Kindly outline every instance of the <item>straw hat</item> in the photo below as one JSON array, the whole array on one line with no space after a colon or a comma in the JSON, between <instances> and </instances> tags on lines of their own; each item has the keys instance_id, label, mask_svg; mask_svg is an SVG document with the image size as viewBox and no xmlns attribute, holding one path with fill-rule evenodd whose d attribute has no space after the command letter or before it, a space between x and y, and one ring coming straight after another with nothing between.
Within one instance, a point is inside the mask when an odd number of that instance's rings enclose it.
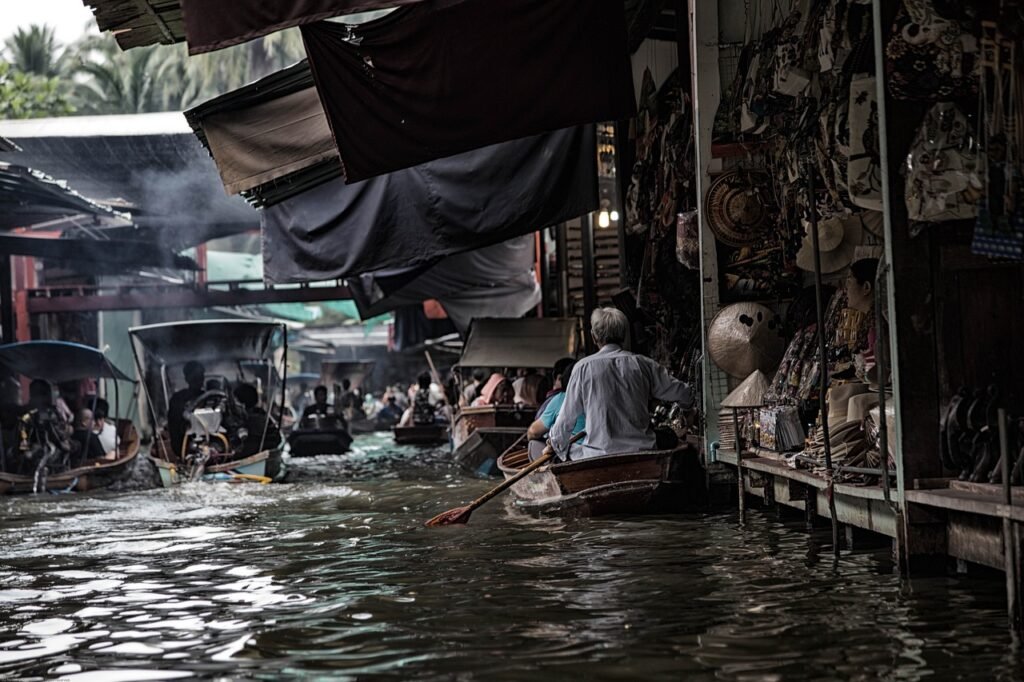
<instances>
[{"instance_id":1,"label":"straw hat","mask_svg":"<svg viewBox=\"0 0 1024 682\"><path fill-rule=\"evenodd\" d=\"M721 406L728 408L748 408L759 407L764 404L764 396L768 390L768 381L766 375L760 370L756 370L722 401Z\"/></svg>"},{"instance_id":2,"label":"straw hat","mask_svg":"<svg viewBox=\"0 0 1024 682\"><path fill-rule=\"evenodd\" d=\"M708 350L711 360L726 373L736 378L745 379L757 370L767 373L772 372L777 368L784 354L786 343L780 333L780 322L778 316L764 305L749 302L734 304L723 308L711 322L708 334Z\"/></svg>"},{"instance_id":3,"label":"straw hat","mask_svg":"<svg viewBox=\"0 0 1024 682\"><path fill-rule=\"evenodd\" d=\"M828 419L830 430L838 428L848 423L850 400L856 396L867 393L870 389L868 385L860 382L853 382L833 387L829 390L828 399L829 414Z\"/></svg>"},{"instance_id":4,"label":"straw hat","mask_svg":"<svg viewBox=\"0 0 1024 682\"><path fill-rule=\"evenodd\" d=\"M821 257L821 270L823 274L830 274L840 271L853 261L855 248L862 243L864 226L858 217L848 217L834 216L818 222L818 234ZM805 223L807 232L797 256L797 266L806 271L814 272L814 254L813 241L809 224Z\"/></svg>"}]
</instances>

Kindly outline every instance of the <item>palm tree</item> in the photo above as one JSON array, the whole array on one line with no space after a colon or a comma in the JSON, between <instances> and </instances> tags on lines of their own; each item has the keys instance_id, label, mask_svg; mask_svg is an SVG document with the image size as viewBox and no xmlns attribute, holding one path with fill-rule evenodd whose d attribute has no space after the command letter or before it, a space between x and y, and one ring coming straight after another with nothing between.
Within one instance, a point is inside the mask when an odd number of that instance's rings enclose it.
<instances>
[{"instance_id":1,"label":"palm tree","mask_svg":"<svg viewBox=\"0 0 1024 682\"><path fill-rule=\"evenodd\" d=\"M47 25L32 25L19 29L4 42L3 52L6 59L16 71L51 78L67 75L68 59L68 50L63 50L57 41L54 29Z\"/></svg>"}]
</instances>

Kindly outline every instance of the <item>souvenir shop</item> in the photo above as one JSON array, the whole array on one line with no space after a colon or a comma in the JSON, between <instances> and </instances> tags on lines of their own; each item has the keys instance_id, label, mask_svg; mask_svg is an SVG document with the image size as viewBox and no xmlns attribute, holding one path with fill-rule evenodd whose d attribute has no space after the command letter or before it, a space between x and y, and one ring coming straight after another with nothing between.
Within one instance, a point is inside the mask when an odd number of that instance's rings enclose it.
<instances>
[{"instance_id":1,"label":"souvenir shop","mask_svg":"<svg viewBox=\"0 0 1024 682\"><path fill-rule=\"evenodd\" d=\"M723 466L739 473L740 501L752 495L832 520L833 531L855 526L891 536L901 557L948 556L1002 568L1006 557L1001 520L1013 519L1017 485L1024 503L1024 442L1016 418L1024 413L1019 352L1024 310L1024 198L1019 181L1024 150L1023 7L1009 0L950 2L946 0L721 0L717 3L691 3L696 194L701 205L691 230L685 213L678 215L678 252L700 261L703 327L703 397L708 468Z\"/></svg>"}]
</instances>

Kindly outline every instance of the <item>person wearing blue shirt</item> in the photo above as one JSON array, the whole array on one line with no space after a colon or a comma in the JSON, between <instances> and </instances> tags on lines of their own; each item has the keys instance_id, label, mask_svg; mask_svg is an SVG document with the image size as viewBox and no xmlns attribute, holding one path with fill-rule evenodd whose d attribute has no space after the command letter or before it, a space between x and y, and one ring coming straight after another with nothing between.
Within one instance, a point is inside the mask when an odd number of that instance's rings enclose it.
<instances>
[{"instance_id":1,"label":"person wearing blue shirt","mask_svg":"<svg viewBox=\"0 0 1024 682\"><path fill-rule=\"evenodd\" d=\"M528 429L529 447L531 461L537 458L542 454L546 444L545 439L551 428L555 423L561 410L565 397L565 389L576 362L569 362L563 369L562 373L556 377L555 387L556 393L545 402L536 419ZM573 431L573 435L585 430L585 417L582 413L577 419Z\"/></svg>"}]
</instances>

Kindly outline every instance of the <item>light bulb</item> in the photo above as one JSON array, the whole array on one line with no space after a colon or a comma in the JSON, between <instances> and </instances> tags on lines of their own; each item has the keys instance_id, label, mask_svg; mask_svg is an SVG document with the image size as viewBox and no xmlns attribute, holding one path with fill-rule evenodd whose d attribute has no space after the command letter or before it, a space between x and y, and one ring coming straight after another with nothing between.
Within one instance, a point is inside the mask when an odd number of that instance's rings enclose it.
<instances>
[{"instance_id":1,"label":"light bulb","mask_svg":"<svg viewBox=\"0 0 1024 682\"><path fill-rule=\"evenodd\" d=\"M598 224L600 228L608 228L610 225L610 219L609 212L605 210L601 210L599 214L598 219Z\"/></svg>"},{"instance_id":2,"label":"light bulb","mask_svg":"<svg viewBox=\"0 0 1024 682\"><path fill-rule=\"evenodd\" d=\"M610 212L610 217L612 222L618 222L620 218L620 215L618 211L614 210Z\"/></svg>"}]
</instances>

